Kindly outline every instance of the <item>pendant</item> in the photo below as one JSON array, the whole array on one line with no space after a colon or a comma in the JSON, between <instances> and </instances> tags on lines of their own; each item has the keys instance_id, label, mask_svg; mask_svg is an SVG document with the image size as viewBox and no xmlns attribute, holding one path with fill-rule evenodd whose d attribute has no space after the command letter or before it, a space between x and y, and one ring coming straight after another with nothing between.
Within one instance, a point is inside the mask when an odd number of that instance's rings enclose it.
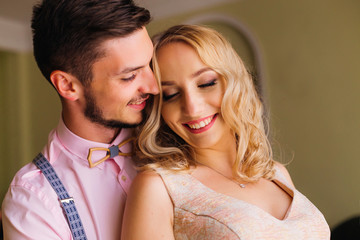
<instances>
[{"instance_id":1,"label":"pendant","mask_svg":"<svg viewBox=\"0 0 360 240\"><path fill-rule=\"evenodd\" d=\"M245 188L246 186L246 184L241 184L243 183L239 184L239 185L241 188Z\"/></svg>"}]
</instances>

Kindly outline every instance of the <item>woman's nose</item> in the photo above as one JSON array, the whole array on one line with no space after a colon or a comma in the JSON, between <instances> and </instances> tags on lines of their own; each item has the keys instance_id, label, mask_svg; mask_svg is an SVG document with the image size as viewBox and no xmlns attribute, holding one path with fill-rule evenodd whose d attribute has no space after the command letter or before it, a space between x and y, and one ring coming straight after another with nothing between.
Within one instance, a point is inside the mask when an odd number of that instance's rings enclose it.
<instances>
[{"instance_id":1,"label":"woman's nose","mask_svg":"<svg viewBox=\"0 0 360 240\"><path fill-rule=\"evenodd\" d=\"M186 114L190 116L197 116L201 111L202 105L202 100L200 97L193 93L187 93L183 95L182 111Z\"/></svg>"}]
</instances>

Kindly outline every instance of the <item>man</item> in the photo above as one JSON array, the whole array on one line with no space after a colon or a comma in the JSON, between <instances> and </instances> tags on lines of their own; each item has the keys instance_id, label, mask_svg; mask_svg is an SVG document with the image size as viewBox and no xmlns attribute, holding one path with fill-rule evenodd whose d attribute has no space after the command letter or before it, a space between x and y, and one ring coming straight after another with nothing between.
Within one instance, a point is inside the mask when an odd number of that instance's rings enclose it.
<instances>
[{"instance_id":1,"label":"man","mask_svg":"<svg viewBox=\"0 0 360 240\"><path fill-rule=\"evenodd\" d=\"M152 55L153 46L144 26L150 21L150 14L146 9L136 6L132 0L45 0L34 8L32 23L33 34L34 56L42 73L58 92L62 105L62 117L57 127L50 133L48 143L41 153L51 164L68 193L69 197L61 201L43 173L32 163L25 166L15 176L3 202L3 222L5 239L71 239L76 237L70 228L71 224L64 215L61 205L75 202L77 211L82 223L80 224L88 239L120 239L123 208L127 191L132 179L136 174L129 156L120 156L131 152L131 127L137 126L143 119L143 110L149 98L159 90L149 65ZM119 149L113 155L113 149L117 144ZM100 161L107 153L108 159Z\"/></svg>"}]
</instances>

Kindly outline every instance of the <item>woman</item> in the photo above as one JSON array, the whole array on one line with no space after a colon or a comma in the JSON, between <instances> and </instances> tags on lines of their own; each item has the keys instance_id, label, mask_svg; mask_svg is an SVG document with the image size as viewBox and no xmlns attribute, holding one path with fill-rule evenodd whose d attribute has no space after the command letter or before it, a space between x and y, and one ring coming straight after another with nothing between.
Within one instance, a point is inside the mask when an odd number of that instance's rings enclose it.
<instances>
[{"instance_id":1,"label":"woman","mask_svg":"<svg viewBox=\"0 0 360 240\"><path fill-rule=\"evenodd\" d=\"M285 167L273 160L271 148L265 132L262 106L250 76L241 60L227 41L217 32L208 28L197 26L180 25L171 28L155 37L154 44L153 68L162 90L160 96L154 100L154 104L147 120L138 135L138 164L144 171L137 176L130 190L125 211L122 239L329 239L329 228L322 214L306 197L296 190Z\"/></svg>"}]
</instances>

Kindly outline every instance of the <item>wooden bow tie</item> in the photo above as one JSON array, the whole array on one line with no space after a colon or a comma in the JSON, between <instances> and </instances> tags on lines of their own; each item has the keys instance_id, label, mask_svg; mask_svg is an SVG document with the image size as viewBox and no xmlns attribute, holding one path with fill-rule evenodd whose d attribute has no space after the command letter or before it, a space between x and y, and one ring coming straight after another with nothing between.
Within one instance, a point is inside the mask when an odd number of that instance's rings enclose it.
<instances>
[{"instance_id":1,"label":"wooden bow tie","mask_svg":"<svg viewBox=\"0 0 360 240\"><path fill-rule=\"evenodd\" d=\"M131 156L132 154L132 152L128 153L124 153L120 151L120 147L135 139L136 138L131 138L124 140L124 141L117 145L112 145L111 147L107 148L98 147L92 148L89 149L88 160L90 168L92 168L100 164L110 158L114 158L116 156ZM106 151L106 156L99 160L95 162L93 162L91 158L94 151Z\"/></svg>"}]
</instances>

